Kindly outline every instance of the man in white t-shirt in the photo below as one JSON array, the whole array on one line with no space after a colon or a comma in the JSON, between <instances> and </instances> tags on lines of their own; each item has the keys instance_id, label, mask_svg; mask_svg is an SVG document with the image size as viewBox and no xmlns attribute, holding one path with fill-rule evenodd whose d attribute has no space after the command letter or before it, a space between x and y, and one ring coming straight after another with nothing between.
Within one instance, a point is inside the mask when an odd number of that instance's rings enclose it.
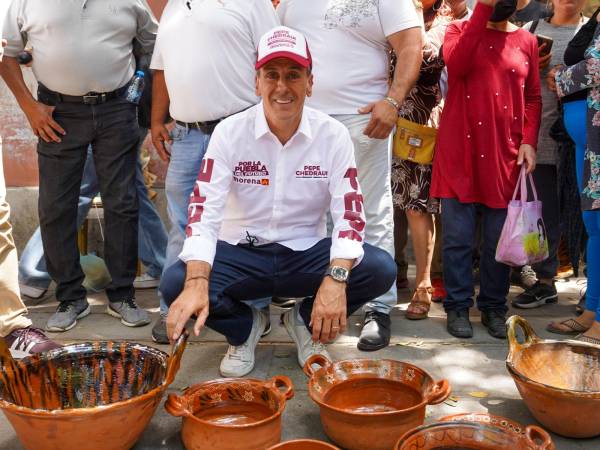
<instances>
[{"instance_id":1,"label":"man in white t-shirt","mask_svg":"<svg viewBox=\"0 0 600 450\"><path fill-rule=\"evenodd\" d=\"M169 1L161 17L151 68L154 72L151 129L152 140L161 158L169 163L165 184L168 216L171 223L166 254L165 268L174 263L183 245L189 198L214 127L221 119L246 109L259 101L254 91L254 65L259 38L268 30L280 23L269 0L229 0L225 2L217 0ZM159 290L161 302L161 317L153 327L152 336L156 342L167 343L166 322L167 307ZM164 124L168 114L177 122L170 134Z\"/></svg>"},{"instance_id":2,"label":"man in white t-shirt","mask_svg":"<svg viewBox=\"0 0 600 450\"><path fill-rule=\"evenodd\" d=\"M391 162L389 137L396 123L399 108L417 79L422 57L421 22L411 0L282 0L277 11L283 25L299 30L306 36L313 53L315 77L318 81L308 105L333 116L347 127L353 140L359 178L363 190L366 219L366 242L383 249L393 255L393 211L390 181ZM394 285L390 291L364 306L366 313L358 348L368 352L388 346L390 338L390 311L398 299ZM391 48L397 54L398 62L393 82L388 84L389 52Z\"/></svg>"},{"instance_id":3,"label":"man in white t-shirt","mask_svg":"<svg viewBox=\"0 0 600 450\"><path fill-rule=\"evenodd\" d=\"M220 365L221 375L241 377L254 368L254 351L264 326L262 314L243 302L266 296L306 297L283 315L283 324L297 346L299 364L303 367L310 356L317 354L328 356L324 346L346 328L347 317L365 303L388 290L396 276L395 262L387 252L363 243L365 226L360 187L357 178L351 137L344 126L325 114L304 106L305 98L311 94L313 82L310 52L303 35L286 27L276 27L261 37L256 64L256 93L262 97L261 103L220 123L216 128L203 161L190 203L187 236L178 262L165 271L160 287L170 307L167 322L169 338L177 340L190 316L196 315L196 335L204 324L226 336L230 346ZM334 223L332 237L327 239L326 214L329 210Z\"/></svg>"}]
</instances>

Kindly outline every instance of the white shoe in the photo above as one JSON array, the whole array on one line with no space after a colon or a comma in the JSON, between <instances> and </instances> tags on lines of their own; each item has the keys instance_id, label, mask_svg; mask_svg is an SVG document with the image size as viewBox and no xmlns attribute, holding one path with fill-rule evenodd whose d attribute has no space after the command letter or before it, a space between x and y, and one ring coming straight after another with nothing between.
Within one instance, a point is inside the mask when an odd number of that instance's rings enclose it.
<instances>
[{"instance_id":1,"label":"white shoe","mask_svg":"<svg viewBox=\"0 0 600 450\"><path fill-rule=\"evenodd\" d=\"M134 288L139 289L146 289L159 287L158 286L160 282L160 278L153 277L147 273L143 273L142 275L136 277L133 284Z\"/></svg>"},{"instance_id":2,"label":"white shoe","mask_svg":"<svg viewBox=\"0 0 600 450\"><path fill-rule=\"evenodd\" d=\"M45 294L47 290L30 286L23 284L19 284L19 287L21 295L24 296L34 299L36 299L40 298Z\"/></svg>"},{"instance_id":3,"label":"white shoe","mask_svg":"<svg viewBox=\"0 0 600 450\"><path fill-rule=\"evenodd\" d=\"M264 329L265 324L264 319L264 315L252 308L253 323L250 335L244 344L237 346L229 345L227 352L223 358L220 365L220 372L223 377L242 377L249 373L253 370L255 363L255 349L258 342Z\"/></svg>"},{"instance_id":4,"label":"white shoe","mask_svg":"<svg viewBox=\"0 0 600 450\"><path fill-rule=\"evenodd\" d=\"M289 335L297 346L297 357L300 367L303 368L305 363L309 357L315 354L319 354L324 356L330 360L332 359L327 350L325 345L318 341L314 342L310 333L305 325L303 320L299 318L299 311L301 303L297 303L292 310L286 311L283 315L283 323Z\"/></svg>"}]
</instances>

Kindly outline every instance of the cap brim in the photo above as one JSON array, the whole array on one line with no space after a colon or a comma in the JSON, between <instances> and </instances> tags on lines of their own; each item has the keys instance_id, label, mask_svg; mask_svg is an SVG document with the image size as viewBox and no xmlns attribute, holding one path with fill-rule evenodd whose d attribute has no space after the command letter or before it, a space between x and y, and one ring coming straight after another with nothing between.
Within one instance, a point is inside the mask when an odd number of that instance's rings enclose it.
<instances>
[{"instance_id":1,"label":"cap brim","mask_svg":"<svg viewBox=\"0 0 600 450\"><path fill-rule=\"evenodd\" d=\"M306 68L310 67L311 63L308 58L304 58L296 53L285 51L281 51L272 53L257 61L255 65L255 69L257 70L273 59L282 58L286 58L291 60L297 63L301 66Z\"/></svg>"}]
</instances>

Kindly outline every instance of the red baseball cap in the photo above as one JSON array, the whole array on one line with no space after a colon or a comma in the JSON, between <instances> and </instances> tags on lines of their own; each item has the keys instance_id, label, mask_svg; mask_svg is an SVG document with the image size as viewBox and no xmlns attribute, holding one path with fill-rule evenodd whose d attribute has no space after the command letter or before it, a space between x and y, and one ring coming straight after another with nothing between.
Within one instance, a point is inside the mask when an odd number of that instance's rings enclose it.
<instances>
[{"instance_id":1,"label":"red baseball cap","mask_svg":"<svg viewBox=\"0 0 600 450\"><path fill-rule=\"evenodd\" d=\"M257 54L257 60L254 68L257 70L269 61L282 57L288 58L294 61L303 67L308 68L312 66L312 60L306 39L300 32L284 26L277 26L266 33L260 38Z\"/></svg>"}]
</instances>

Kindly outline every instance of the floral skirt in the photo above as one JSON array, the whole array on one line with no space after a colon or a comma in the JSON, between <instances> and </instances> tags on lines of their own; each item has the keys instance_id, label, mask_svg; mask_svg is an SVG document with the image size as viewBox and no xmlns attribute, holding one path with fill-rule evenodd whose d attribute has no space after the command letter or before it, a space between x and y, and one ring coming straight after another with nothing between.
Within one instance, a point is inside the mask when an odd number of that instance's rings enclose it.
<instances>
[{"instance_id":1,"label":"floral skirt","mask_svg":"<svg viewBox=\"0 0 600 450\"><path fill-rule=\"evenodd\" d=\"M439 199L429 197L432 169L432 165L423 165L393 157L391 179L393 200L394 206L404 210L414 210L426 213L432 213L436 214L440 212L440 204Z\"/></svg>"}]
</instances>

